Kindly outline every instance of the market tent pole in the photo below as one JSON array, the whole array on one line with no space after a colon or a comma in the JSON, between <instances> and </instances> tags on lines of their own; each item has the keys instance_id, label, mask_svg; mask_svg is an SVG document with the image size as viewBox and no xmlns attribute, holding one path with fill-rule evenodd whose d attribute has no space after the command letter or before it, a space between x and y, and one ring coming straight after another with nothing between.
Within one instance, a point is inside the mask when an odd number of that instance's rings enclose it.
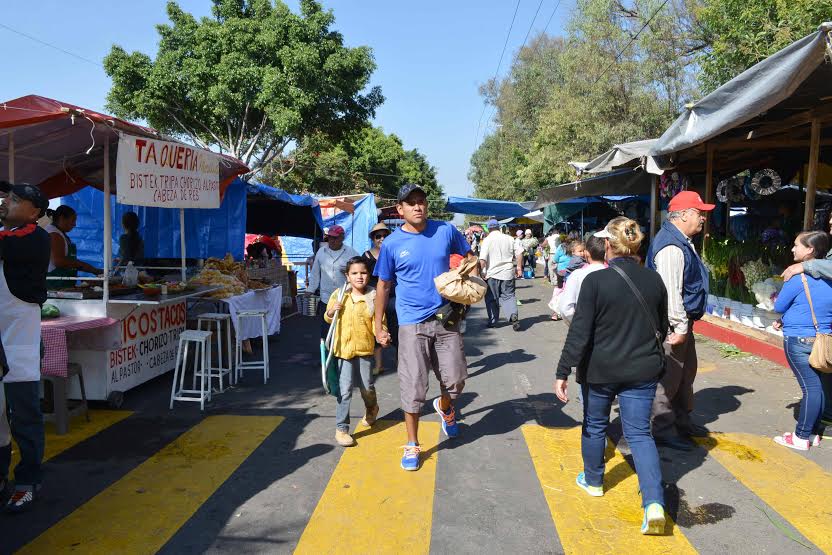
<instances>
[{"instance_id":1,"label":"market tent pole","mask_svg":"<svg viewBox=\"0 0 832 555\"><path fill-rule=\"evenodd\" d=\"M103 168L104 228L103 245L104 249L103 258L104 263L103 266L104 279L103 288L103 301L105 309L109 300L109 281L112 258L112 225L111 202L110 165L110 146L109 137L104 141L103 160L104 161Z\"/></svg>"},{"instance_id":2,"label":"market tent pole","mask_svg":"<svg viewBox=\"0 0 832 555\"><path fill-rule=\"evenodd\" d=\"M179 208L180 237L181 270L181 281L186 282L186 249L185 226L185 215L184 208Z\"/></svg>"},{"instance_id":3,"label":"market tent pole","mask_svg":"<svg viewBox=\"0 0 832 555\"><path fill-rule=\"evenodd\" d=\"M652 180L650 202L650 237L651 241L655 237L657 225L658 205L658 184L659 186L658 176L653 175Z\"/></svg>"},{"instance_id":4,"label":"market tent pole","mask_svg":"<svg viewBox=\"0 0 832 555\"><path fill-rule=\"evenodd\" d=\"M706 164L705 187L705 203L713 204L714 196L713 174L714 152L714 148L711 143L707 143L706 148ZM703 238L703 250L706 243L709 239L710 231L710 218L706 218L704 223ZM730 222L726 222L726 231L728 230Z\"/></svg>"},{"instance_id":5,"label":"market tent pole","mask_svg":"<svg viewBox=\"0 0 832 555\"><path fill-rule=\"evenodd\" d=\"M811 122L811 129L810 150L808 166L808 173L806 187L804 221L803 230L810 230L814 224L814 216L819 157L821 124L819 118L814 118Z\"/></svg>"},{"instance_id":6,"label":"market tent pole","mask_svg":"<svg viewBox=\"0 0 832 555\"><path fill-rule=\"evenodd\" d=\"M9 179L7 180L11 183L15 183L15 152L14 131L10 131L8 135L9 136L8 155L8 173Z\"/></svg>"}]
</instances>

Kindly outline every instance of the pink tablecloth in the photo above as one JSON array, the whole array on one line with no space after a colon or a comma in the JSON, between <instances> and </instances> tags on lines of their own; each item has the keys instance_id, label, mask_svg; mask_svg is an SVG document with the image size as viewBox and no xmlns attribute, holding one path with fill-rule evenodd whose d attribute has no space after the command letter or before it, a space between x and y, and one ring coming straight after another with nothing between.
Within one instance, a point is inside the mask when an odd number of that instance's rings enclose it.
<instances>
[{"instance_id":1,"label":"pink tablecloth","mask_svg":"<svg viewBox=\"0 0 832 555\"><path fill-rule=\"evenodd\" d=\"M104 317L85 317L64 316L49 320L41 321L41 331L45 352L42 362L42 374L47 375L63 377L67 376L68 355L66 334L71 332L106 327L119 323L115 319Z\"/></svg>"}]
</instances>

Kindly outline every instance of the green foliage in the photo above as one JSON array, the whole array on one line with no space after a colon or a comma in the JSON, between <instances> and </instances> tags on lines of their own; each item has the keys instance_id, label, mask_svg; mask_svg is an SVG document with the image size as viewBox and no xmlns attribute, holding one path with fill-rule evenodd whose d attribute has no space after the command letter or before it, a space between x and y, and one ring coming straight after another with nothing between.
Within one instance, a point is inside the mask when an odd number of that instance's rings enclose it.
<instances>
[{"instance_id":1,"label":"green foliage","mask_svg":"<svg viewBox=\"0 0 832 555\"><path fill-rule=\"evenodd\" d=\"M188 139L203 147L215 147L244 161L254 172L285 156L286 149L318 134L337 140L349 131L362 127L384 100L377 86L364 93L376 64L368 47L347 48L340 34L331 29L335 17L314 0L300 0L300 13L293 13L281 0L213 0L213 16L198 20L171 1L166 5L170 24L158 25L159 46L154 60L140 52L129 53L115 45L104 59L105 72L113 79L107 106L118 117L143 120L162 132Z\"/></svg>"},{"instance_id":2,"label":"green foliage","mask_svg":"<svg viewBox=\"0 0 832 555\"><path fill-rule=\"evenodd\" d=\"M699 81L706 92L711 91L753 65L759 62L795 41L815 31L822 22L832 20L832 3L828 0L699 0L703 2L695 11L700 31L708 47L701 52L699 60L702 70Z\"/></svg>"},{"instance_id":3,"label":"green foliage","mask_svg":"<svg viewBox=\"0 0 832 555\"><path fill-rule=\"evenodd\" d=\"M379 205L392 205L399 189L405 182L419 183L428 193L431 217L439 219L449 219L453 216L442 212L445 202L443 189L438 182L435 168L430 165L426 157L416 149L406 150L400 138L394 134L387 134L382 129L368 125L346 135L337 143L320 134L307 137L295 151L291 159L273 163L265 169L263 179L289 191L316 194L327 196L371 192L380 197Z\"/></svg>"}]
</instances>

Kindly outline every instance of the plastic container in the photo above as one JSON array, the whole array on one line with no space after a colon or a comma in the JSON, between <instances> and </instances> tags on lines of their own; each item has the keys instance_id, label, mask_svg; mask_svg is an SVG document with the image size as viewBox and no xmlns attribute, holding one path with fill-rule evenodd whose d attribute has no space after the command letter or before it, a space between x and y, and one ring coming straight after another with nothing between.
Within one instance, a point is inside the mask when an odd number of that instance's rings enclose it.
<instances>
[{"instance_id":1,"label":"plastic container","mask_svg":"<svg viewBox=\"0 0 832 555\"><path fill-rule=\"evenodd\" d=\"M138 271L135 267L132 261L130 261L125 269L122 281L122 284L127 287L136 287L138 284Z\"/></svg>"}]
</instances>

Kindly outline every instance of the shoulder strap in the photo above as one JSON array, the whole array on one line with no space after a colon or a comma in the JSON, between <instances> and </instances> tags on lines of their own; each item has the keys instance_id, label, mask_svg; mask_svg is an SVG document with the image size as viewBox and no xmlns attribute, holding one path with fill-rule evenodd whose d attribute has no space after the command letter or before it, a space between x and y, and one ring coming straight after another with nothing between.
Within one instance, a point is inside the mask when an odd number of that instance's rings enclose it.
<instances>
[{"instance_id":1,"label":"shoulder strap","mask_svg":"<svg viewBox=\"0 0 832 555\"><path fill-rule=\"evenodd\" d=\"M808 282L805 276L805 274L801 274L801 277L805 293L809 304L813 322L816 332L819 332L819 328L814 309L808 285Z\"/></svg>"},{"instance_id":2,"label":"shoulder strap","mask_svg":"<svg viewBox=\"0 0 832 555\"><path fill-rule=\"evenodd\" d=\"M610 264L608 266L617 272L627 284L632 291L634 295L639 301L644 311L648 317L654 330L657 340L660 340L662 335L660 331L654 314L650 310L645 299L638 289L627 274L620 267L615 264Z\"/></svg>"}]
</instances>

